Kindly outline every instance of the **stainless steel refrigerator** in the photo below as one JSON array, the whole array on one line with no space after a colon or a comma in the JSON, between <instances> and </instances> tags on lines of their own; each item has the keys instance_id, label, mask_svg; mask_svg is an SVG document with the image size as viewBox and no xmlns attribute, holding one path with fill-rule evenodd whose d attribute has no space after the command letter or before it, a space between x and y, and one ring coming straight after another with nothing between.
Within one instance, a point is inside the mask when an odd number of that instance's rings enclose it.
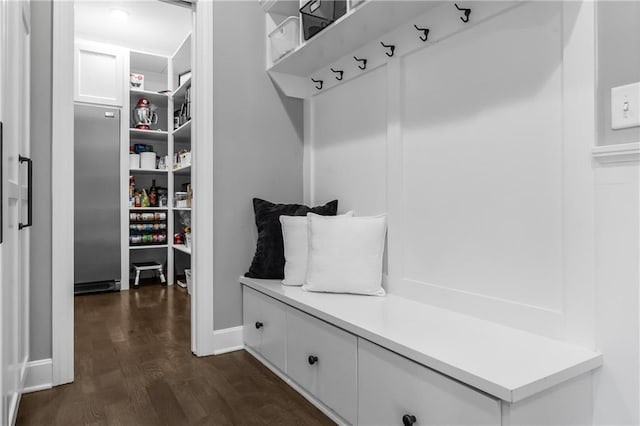
<instances>
[{"instance_id":1,"label":"stainless steel refrigerator","mask_svg":"<svg viewBox=\"0 0 640 426\"><path fill-rule=\"evenodd\" d=\"M75 264L74 289L75 294L120 290L121 256L120 219L120 111L116 108L100 107L75 104L74 166L75 170L74 205L74 260Z\"/></svg>"}]
</instances>

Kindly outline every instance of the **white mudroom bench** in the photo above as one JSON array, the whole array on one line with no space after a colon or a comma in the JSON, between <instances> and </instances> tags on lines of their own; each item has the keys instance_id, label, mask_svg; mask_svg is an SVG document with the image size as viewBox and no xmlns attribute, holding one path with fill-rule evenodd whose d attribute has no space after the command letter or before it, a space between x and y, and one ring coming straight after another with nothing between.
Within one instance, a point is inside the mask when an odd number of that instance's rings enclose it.
<instances>
[{"instance_id":1,"label":"white mudroom bench","mask_svg":"<svg viewBox=\"0 0 640 426\"><path fill-rule=\"evenodd\" d=\"M263 280L241 277L243 296L244 341L246 350L339 424L384 425L550 425L591 423L592 389L592 371L602 365L602 354L584 348L389 294L385 297L304 292L300 287L284 287L279 280Z\"/></svg>"}]
</instances>

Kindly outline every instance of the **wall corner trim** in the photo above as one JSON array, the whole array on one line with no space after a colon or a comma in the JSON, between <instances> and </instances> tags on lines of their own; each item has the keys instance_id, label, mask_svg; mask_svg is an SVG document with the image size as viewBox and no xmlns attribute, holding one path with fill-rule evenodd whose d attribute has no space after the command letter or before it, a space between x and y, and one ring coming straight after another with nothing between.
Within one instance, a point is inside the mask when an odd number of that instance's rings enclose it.
<instances>
[{"instance_id":1,"label":"wall corner trim","mask_svg":"<svg viewBox=\"0 0 640 426\"><path fill-rule=\"evenodd\" d=\"M52 378L53 374L52 359L48 358L34 361L31 361L27 363L24 393L29 393L52 388Z\"/></svg>"},{"instance_id":2,"label":"wall corner trim","mask_svg":"<svg viewBox=\"0 0 640 426\"><path fill-rule=\"evenodd\" d=\"M640 142L635 142L631 143L600 146L592 148L592 155L599 163L606 164L617 164L640 163Z\"/></svg>"},{"instance_id":3,"label":"wall corner trim","mask_svg":"<svg viewBox=\"0 0 640 426\"><path fill-rule=\"evenodd\" d=\"M214 331L213 336L214 337L213 354L218 355L244 349L243 336L243 326L239 326L235 327L229 328Z\"/></svg>"}]
</instances>

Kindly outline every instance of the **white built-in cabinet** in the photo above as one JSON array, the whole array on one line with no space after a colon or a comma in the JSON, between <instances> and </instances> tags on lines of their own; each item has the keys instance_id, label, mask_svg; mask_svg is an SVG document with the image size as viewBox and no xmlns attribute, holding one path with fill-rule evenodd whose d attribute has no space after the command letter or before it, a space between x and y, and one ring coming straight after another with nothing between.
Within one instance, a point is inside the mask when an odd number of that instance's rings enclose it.
<instances>
[{"instance_id":1,"label":"white built-in cabinet","mask_svg":"<svg viewBox=\"0 0 640 426\"><path fill-rule=\"evenodd\" d=\"M481 425L582 424L588 421L591 410L591 371L601 365L603 356L593 351L391 295L380 297L306 292L299 287L282 286L279 280L259 280L242 277L244 344L248 351L338 423L357 425Z\"/></svg>"},{"instance_id":2,"label":"white built-in cabinet","mask_svg":"<svg viewBox=\"0 0 640 426\"><path fill-rule=\"evenodd\" d=\"M256 350L271 363L279 369L284 371L285 367L285 312L278 301L268 298L256 291L251 289L245 289L243 300L243 321L245 325L244 338L245 343Z\"/></svg>"},{"instance_id":3,"label":"white built-in cabinet","mask_svg":"<svg viewBox=\"0 0 640 426\"><path fill-rule=\"evenodd\" d=\"M87 41L77 40L75 44L75 67L74 90L74 101L78 102L120 107L124 105L125 81L124 75L128 72L125 65L125 59L128 54L128 50L117 46Z\"/></svg>"},{"instance_id":4,"label":"white built-in cabinet","mask_svg":"<svg viewBox=\"0 0 640 426\"><path fill-rule=\"evenodd\" d=\"M428 424L485 425L501 425L501 409L499 400L484 393L480 392L363 339L359 339L358 356L359 422L365 425L383 424L387 425L400 424L405 416L413 416L423 424L428 418Z\"/></svg>"},{"instance_id":5,"label":"white built-in cabinet","mask_svg":"<svg viewBox=\"0 0 640 426\"><path fill-rule=\"evenodd\" d=\"M288 376L350 423L357 424L357 376L358 366L357 359L358 347L356 336L313 317L299 310L280 305L286 312L286 346L287 372Z\"/></svg>"}]
</instances>

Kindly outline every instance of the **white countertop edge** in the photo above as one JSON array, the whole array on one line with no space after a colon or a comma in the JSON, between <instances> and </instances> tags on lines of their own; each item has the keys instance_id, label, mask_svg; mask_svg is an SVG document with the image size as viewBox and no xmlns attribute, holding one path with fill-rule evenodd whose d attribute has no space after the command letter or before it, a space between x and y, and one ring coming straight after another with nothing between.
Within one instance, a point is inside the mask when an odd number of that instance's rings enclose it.
<instances>
[{"instance_id":1,"label":"white countertop edge","mask_svg":"<svg viewBox=\"0 0 640 426\"><path fill-rule=\"evenodd\" d=\"M277 284L277 280L256 280L245 277L240 277L240 283L327 322L390 350L409 359L502 400L513 403L521 400L599 367L603 362L601 353L593 352L592 356L545 377L541 377L537 380L514 387L510 387L496 382L490 379L458 367L447 362L411 348L403 344L332 315L308 305L286 295L280 294L268 286Z\"/></svg>"}]
</instances>

